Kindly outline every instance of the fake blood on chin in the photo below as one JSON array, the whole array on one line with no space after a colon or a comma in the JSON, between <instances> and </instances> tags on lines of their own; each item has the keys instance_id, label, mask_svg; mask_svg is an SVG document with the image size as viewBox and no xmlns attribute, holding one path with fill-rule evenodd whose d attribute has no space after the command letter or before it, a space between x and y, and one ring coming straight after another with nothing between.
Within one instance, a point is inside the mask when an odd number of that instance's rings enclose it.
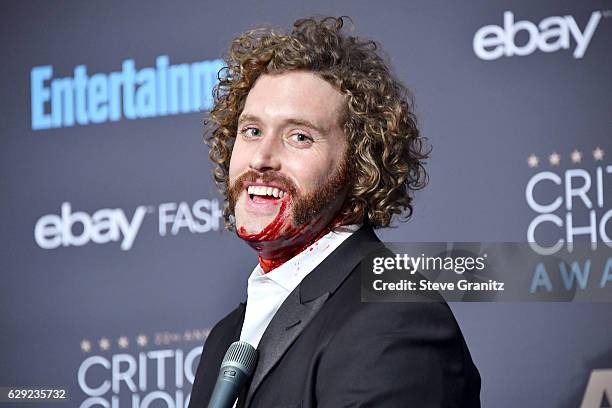
<instances>
[{"instance_id":1,"label":"fake blood on chin","mask_svg":"<svg viewBox=\"0 0 612 408\"><path fill-rule=\"evenodd\" d=\"M248 234L243 226L238 229L238 235L258 252L259 263L264 273L266 273L280 266L297 254L304 250L330 231L329 226L323 228L315 235L305 241L299 238L304 234L307 227L313 225L313 223L309 223L298 226L288 225L290 209L289 200L282 200L280 208L274 220L259 232L255 234ZM287 238L278 243L278 249L273 249L267 248L270 244L267 243L281 240L281 234Z\"/></svg>"}]
</instances>

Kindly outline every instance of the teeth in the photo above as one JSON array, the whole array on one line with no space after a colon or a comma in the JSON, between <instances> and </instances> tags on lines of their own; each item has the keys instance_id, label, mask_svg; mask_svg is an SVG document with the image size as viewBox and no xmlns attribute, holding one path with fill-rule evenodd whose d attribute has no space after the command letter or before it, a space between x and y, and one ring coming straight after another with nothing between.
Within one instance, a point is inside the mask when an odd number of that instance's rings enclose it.
<instances>
[{"instance_id":1,"label":"teeth","mask_svg":"<svg viewBox=\"0 0 612 408\"><path fill-rule=\"evenodd\" d=\"M275 187L259 186L250 186L247 188L247 192L249 195L270 196L277 198L283 198L287 193Z\"/></svg>"}]
</instances>

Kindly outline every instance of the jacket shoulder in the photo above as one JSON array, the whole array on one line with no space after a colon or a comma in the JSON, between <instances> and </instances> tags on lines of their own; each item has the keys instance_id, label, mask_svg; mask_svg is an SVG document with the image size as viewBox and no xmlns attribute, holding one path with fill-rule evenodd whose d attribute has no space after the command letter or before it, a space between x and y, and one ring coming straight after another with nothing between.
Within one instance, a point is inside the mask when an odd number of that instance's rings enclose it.
<instances>
[{"instance_id":1,"label":"jacket shoulder","mask_svg":"<svg viewBox=\"0 0 612 408\"><path fill-rule=\"evenodd\" d=\"M236 336L241 325L242 319L244 315L244 304L240 304L237 308L232 311L219 321L211 330L205 342L196 373L191 394L189 408L198 408L206 405L212 393L221 362L227 349Z\"/></svg>"},{"instance_id":2,"label":"jacket shoulder","mask_svg":"<svg viewBox=\"0 0 612 408\"><path fill-rule=\"evenodd\" d=\"M418 406L454 406L479 407L480 377L472 359L460 329L449 306L445 302L424 301L401 303L355 303L343 315L343 322L336 321L337 326L320 356L317 386L317 397L324 407L340 406L347 401L363 403L369 402L382 406L393 406L404 404ZM323 373L344 372L343 376L328 376Z\"/></svg>"}]
</instances>

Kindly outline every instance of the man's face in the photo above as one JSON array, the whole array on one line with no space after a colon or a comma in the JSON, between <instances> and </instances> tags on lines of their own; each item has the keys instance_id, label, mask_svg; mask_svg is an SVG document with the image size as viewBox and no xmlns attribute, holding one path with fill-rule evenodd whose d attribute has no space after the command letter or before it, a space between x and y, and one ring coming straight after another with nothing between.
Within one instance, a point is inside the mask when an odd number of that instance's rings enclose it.
<instances>
[{"instance_id":1,"label":"man's face","mask_svg":"<svg viewBox=\"0 0 612 408\"><path fill-rule=\"evenodd\" d=\"M273 75L267 74L260 77L249 92L238 125L238 132L232 153L229 172L229 193L230 205L234 210L237 231L240 236L246 239L262 241L286 238L299 232L307 233L308 228L321 229L330 222L344 200L348 176L345 158L347 143L342 127L341 119L345 101L344 96L327 82L311 72L294 71Z\"/></svg>"}]
</instances>

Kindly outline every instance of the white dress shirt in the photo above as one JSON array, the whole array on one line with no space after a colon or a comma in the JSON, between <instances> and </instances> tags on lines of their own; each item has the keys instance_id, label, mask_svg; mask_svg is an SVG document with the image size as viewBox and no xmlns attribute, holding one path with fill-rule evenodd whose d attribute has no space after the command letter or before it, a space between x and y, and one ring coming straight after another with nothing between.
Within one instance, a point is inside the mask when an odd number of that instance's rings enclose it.
<instances>
[{"instance_id":1,"label":"white dress shirt","mask_svg":"<svg viewBox=\"0 0 612 408\"><path fill-rule=\"evenodd\" d=\"M360 225L349 225L338 228L336 232L330 232L292 258L268 273L264 273L259 264L255 267L248 280L246 312L240 337L240 341L245 341L257 348L263 334L271 320L287 297L311 271L312 271L346 239L359 229Z\"/></svg>"}]
</instances>

